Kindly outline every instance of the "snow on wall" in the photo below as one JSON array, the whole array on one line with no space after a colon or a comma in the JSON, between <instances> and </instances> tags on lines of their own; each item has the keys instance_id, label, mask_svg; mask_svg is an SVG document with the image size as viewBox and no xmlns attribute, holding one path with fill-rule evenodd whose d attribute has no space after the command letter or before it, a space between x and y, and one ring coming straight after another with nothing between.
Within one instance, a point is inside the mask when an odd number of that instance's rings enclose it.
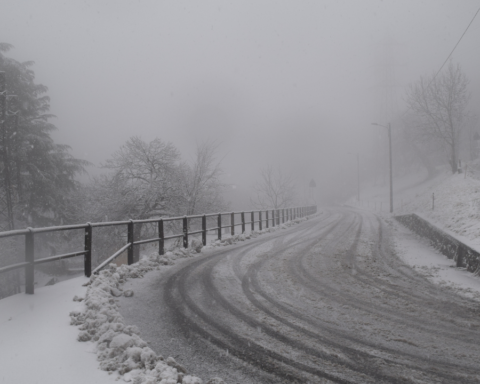
<instances>
[{"instance_id":1,"label":"snow on wall","mask_svg":"<svg viewBox=\"0 0 480 384\"><path fill-rule=\"evenodd\" d=\"M418 234L429 239L431 242L432 246L448 257L455 260L458 266L466 267L468 271L478 274L480 263L480 254L472 248L423 219L415 214L407 214L409 215L396 216L395 219Z\"/></svg>"}]
</instances>

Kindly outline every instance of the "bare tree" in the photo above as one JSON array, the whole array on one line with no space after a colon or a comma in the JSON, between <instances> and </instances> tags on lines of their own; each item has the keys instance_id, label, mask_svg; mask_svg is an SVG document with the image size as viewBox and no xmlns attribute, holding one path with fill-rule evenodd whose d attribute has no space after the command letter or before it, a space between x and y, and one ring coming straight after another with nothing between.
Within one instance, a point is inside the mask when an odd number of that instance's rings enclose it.
<instances>
[{"instance_id":1,"label":"bare tree","mask_svg":"<svg viewBox=\"0 0 480 384\"><path fill-rule=\"evenodd\" d=\"M113 221L131 219L147 219L178 214L178 207L183 203L182 187L181 183L183 165L178 151L172 144L164 142L157 138L150 142L144 142L138 137L132 137L106 162L105 167L110 170L109 174L94 178L90 184L84 188L84 200L82 205L85 210L86 220L91 221ZM146 226L140 223L136 223L134 236L138 239ZM139 248L135 246L134 257L138 261L139 253Z\"/></svg>"},{"instance_id":2,"label":"bare tree","mask_svg":"<svg viewBox=\"0 0 480 384\"><path fill-rule=\"evenodd\" d=\"M157 138L148 143L143 141L138 137L132 137L118 150L114 153L111 159L107 161L105 167L113 171L110 177L110 183L115 184L114 188L119 194L115 209L110 212L115 212L118 219L130 218L135 219L146 219L152 217L172 214L174 207L181 199L181 190L180 179L181 161L179 152L172 144L164 142Z\"/></svg>"},{"instance_id":3,"label":"bare tree","mask_svg":"<svg viewBox=\"0 0 480 384\"><path fill-rule=\"evenodd\" d=\"M467 90L468 80L459 65L454 66L451 62L446 71L438 76L426 76L422 77L408 89L406 100L410 109L416 118L416 125L421 135L431 140L432 139L438 140L446 146L448 153L450 166L454 174L458 168L458 146L462 129L467 115L466 108L469 100L469 96Z\"/></svg>"},{"instance_id":4,"label":"bare tree","mask_svg":"<svg viewBox=\"0 0 480 384\"><path fill-rule=\"evenodd\" d=\"M261 169L261 174L260 179L254 186L255 196L251 201L256 208L263 209L271 208L276 209L286 208L293 205L296 198L296 191L294 178L291 174L287 173L279 167L266 166L268 167Z\"/></svg>"},{"instance_id":5,"label":"bare tree","mask_svg":"<svg viewBox=\"0 0 480 384\"><path fill-rule=\"evenodd\" d=\"M200 213L205 213L223 210L226 207L222 197L222 192L223 186L220 180L222 172L220 167L220 163L217 159L217 155L219 144L213 141L208 141L197 145L195 162L191 165L185 165L184 169L183 186L185 202L184 203L185 208L184 211L187 215L192 215Z\"/></svg>"}]
</instances>

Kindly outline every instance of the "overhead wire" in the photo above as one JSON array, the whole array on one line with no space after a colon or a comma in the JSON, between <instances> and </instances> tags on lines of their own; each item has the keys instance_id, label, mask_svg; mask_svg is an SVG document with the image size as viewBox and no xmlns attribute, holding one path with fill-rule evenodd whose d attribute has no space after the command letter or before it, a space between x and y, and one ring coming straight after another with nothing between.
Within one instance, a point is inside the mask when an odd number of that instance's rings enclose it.
<instances>
[{"instance_id":1,"label":"overhead wire","mask_svg":"<svg viewBox=\"0 0 480 384\"><path fill-rule=\"evenodd\" d=\"M445 65L450 58L457 47L461 41L471 25L480 11L480 7L479 7L472 19L461 36L448 56L440 68L433 77L426 89L428 89L431 84L435 79L437 75L438 75Z\"/></svg>"}]
</instances>

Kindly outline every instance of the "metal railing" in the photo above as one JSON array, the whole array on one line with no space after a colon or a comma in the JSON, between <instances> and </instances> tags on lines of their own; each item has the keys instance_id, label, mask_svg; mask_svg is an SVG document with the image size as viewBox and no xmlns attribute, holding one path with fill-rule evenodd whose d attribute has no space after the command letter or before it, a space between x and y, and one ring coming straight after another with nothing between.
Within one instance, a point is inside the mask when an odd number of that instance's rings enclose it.
<instances>
[{"instance_id":1,"label":"metal railing","mask_svg":"<svg viewBox=\"0 0 480 384\"><path fill-rule=\"evenodd\" d=\"M0 268L0 273L21 268L25 268L25 293L34 294L34 274L35 266L44 263L80 256L84 255L84 274L88 277L100 271L124 252L127 251L127 264L132 264L139 260L134 260L134 246L157 242L159 246L159 255L165 255L165 241L170 239L183 238L183 247L188 249L189 235L201 234L203 246L207 244L207 231L216 231L218 240L222 240L222 229L229 228L231 236L235 235L235 226L241 226L241 233L245 232L247 224L251 226L251 230L255 231L255 224L258 224L258 229L269 228L270 224L274 227L291 220L314 214L317 210L317 206L306 206L280 209L221 213L139 220L130 220L124 221L91 223L16 230L0 232L0 238L20 236L25 236L25 261ZM36 259L34 247L36 234L72 230L84 229L84 249L73 252ZM99 265L92 272L92 244L93 228L119 226L127 226L127 243ZM134 239L134 224L157 223L158 237L147 239ZM163 223L182 220L183 233L165 236ZM190 220L201 219L201 229L189 231ZM216 217L217 226L207 229L207 221L208 217ZM221 224L224 216L230 217L227 225ZM235 215L240 216L240 222L235 224ZM245 218L250 213L250 220L246 222ZM257 212L257 220L254 219Z\"/></svg>"}]
</instances>

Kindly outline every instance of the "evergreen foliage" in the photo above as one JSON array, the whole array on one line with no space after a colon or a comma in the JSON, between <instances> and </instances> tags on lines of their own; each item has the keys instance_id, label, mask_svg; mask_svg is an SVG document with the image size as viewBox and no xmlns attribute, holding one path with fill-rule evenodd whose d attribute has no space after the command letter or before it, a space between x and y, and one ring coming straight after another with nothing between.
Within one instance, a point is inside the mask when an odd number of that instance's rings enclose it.
<instances>
[{"instance_id":1,"label":"evergreen foliage","mask_svg":"<svg viewBox=\"0 0 480 384\"><path fill-rule=\"evenodd\" d=\"M5 72L7 95L15 95L16 99L7 96L7 117L0 126L0 139L0 229L4 230L27 226L44 226L72 222L75 218L69 217L68 194L78 186L74 176L84 171L87 162L74 158L69 152L70 148L65 145L56 144L50 134L56 127L49 121L54 116L50 114L50 100L47 94L47 87L36 83L31 61L21 63L5 55L13 46L0 42L0 71ZM13 221L7 216L11 210Z\"/></svg>"}]
</instances>

